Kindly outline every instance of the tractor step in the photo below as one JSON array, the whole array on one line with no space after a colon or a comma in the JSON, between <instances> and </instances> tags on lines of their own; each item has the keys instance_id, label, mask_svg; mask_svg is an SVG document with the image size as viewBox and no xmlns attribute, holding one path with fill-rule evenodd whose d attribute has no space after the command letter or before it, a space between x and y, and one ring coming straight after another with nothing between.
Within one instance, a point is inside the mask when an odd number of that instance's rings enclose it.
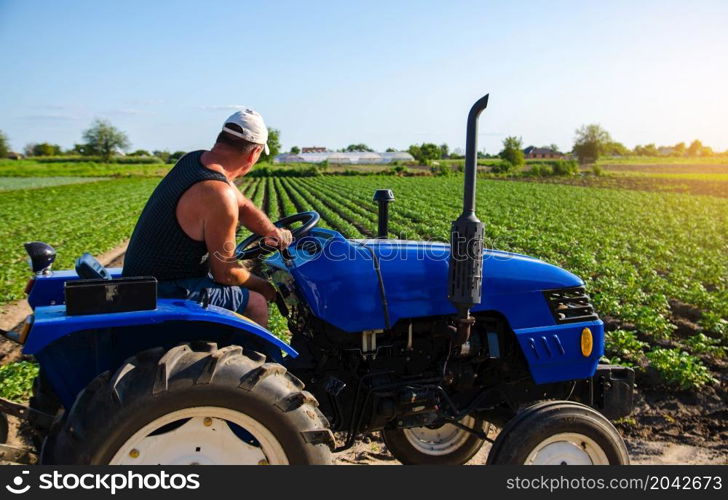
<instances>
[{"instance_id":1,"label":"tractor step","mask_svg":"<svg viewBox=\"0 0 728 500\"><path fill-rule=\"evenodd\" d=\"M0 413L17 417L22 420L28 420L30 414L32 413L35 418L35 424L40 427L49 428L55 417L52 415L44 413L29 407L0 397Z\"/></svg>"}]
</instances>

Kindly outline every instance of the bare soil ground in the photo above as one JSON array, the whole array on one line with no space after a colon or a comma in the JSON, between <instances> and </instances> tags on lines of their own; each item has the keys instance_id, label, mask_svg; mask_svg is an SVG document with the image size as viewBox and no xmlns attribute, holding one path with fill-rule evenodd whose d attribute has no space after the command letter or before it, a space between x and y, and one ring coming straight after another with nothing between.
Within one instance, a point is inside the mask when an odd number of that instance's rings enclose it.
<instances>
[{"instance_id":1,"label":"bare soil ground","mask_svg":"<svg viewBox=\"0 0 728 500\"><path fill-rule=\"evenodd\" d=\"M708 447L654 440L638 439L626 439L632 465L728 465L728 455L727 451ZM401 465L390 453L382 440L376 435L367 435L349 450L336 454L335 459L335 465ZM486 442L481 449L466 465L485 465L491 445Z\"/></svg>"},{"instance_id":2,"label":"bare soil ground","mask_svg":"<svg viewBox=\"0 0 728 500\"><path fill-rule=\"evenodd\" d=\"M632 464L675 465L728 465L728 403L725 391L707 388L699 394L687 393L668 393L657 388L652 388L645 391L636 390L636 408L632 415L615 424L626 441ZM387 450L384 443L377 434L368 434L349 450L336 454L336 464L361 464L394 465L399 464ZM485 465L491 444L487 443L467 465ZM498 430L493 428L488 436L496 438Z\"/></svg>"},{"instance_id":3,"label":"bare soil ground","mask_svg":"<svg viewBox=\"0 0 728 500\"><path fill-rule=\"evenodd\" d=\"M627 444L633 464L728 464L728 398L724 389L728 376L724 376L720 388L706 388L698 394L690 393L666 393L657 386L638 390L636 397L636 408L632 416L616 424ZM400 464L389 452L377 433L364 435L351 449L336 454L335 463L342 465L352 464L363 465L396 465ZM0 308L0 327L7 330L21 323L30 310L26 303L18 302ZM4 364L18 360L23 357L17 344L0 336L0 363ZM14 417L9 417L10 432L8 444L19 446L29 446L29 440ZM98 257L102 263L110 267L121 266L126 243ZM490 446L487 442L480 451L468 464L473 465L485 464ZM489 437L496 438L498 430L493 428ZM339 442L343 441L343 436L339 436Z\"/></svg>"}]
</instances>

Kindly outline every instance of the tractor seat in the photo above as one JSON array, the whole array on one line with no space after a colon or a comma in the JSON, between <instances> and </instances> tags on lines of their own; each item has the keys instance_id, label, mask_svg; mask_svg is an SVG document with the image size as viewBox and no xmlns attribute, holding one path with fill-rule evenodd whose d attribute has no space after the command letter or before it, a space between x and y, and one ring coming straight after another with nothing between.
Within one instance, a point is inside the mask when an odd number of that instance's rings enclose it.
<instances>
[{"instance_id":1,"label":"tractor seat","mask_svg":"<svg viewBox=\"0 0 728 500\"><path fill-rule=\"evenodd\" d=\"M110 273L95 257L88 253L85 253L75 261L75 270L80 279L96 279L111 280L112 278Z\"/></svg>"}]
</instances>

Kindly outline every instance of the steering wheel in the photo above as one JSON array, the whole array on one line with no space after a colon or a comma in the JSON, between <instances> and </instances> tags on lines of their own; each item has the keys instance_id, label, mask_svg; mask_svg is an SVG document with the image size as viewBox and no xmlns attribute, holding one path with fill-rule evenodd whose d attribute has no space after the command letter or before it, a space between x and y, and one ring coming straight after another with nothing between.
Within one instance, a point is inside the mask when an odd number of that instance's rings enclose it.
<instances>
[{"instance_id":1,"label":"steering wheel","mask_svg":"<svg viewBox=\"0 0 728 500\"><path fill-rule=\"evenodd\" d=\"M294 241L298 240L303 237L319 222L320 218L319 214L314 211L308 211L295 214L285 217L274 223L277 228L288 229L293 223L302 222L301 226L295 229L291 230ZM246 260L255 258L272 253L278 248L262 244L263 236L253 234L238 244L235 250L235 257L239 260ZM288 251L284 250L285 254Z\"/></svg>"}]
</instances>

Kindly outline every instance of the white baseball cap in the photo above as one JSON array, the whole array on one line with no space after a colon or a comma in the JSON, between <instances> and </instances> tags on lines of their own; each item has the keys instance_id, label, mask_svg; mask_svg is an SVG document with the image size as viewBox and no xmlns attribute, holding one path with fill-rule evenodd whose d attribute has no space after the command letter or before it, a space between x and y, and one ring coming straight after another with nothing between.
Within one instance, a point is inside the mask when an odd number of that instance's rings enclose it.
<instances>
[{"instance_id":1,"label":"white baseball cap","mask_svg":"<svg viewBox=\"0 0 728 500\"><path fill-rule=\"evenodd\" d=\"M266 156L270 154L267 143L268 137L268 130L261 115L252 109L244 109L236 112L226 119L223 125L223 131L234 136L239 137L253 143L263 145ZM234 124L242 128L242 133L227 127L227 124Z\"/></svg>"}]
</instances>

